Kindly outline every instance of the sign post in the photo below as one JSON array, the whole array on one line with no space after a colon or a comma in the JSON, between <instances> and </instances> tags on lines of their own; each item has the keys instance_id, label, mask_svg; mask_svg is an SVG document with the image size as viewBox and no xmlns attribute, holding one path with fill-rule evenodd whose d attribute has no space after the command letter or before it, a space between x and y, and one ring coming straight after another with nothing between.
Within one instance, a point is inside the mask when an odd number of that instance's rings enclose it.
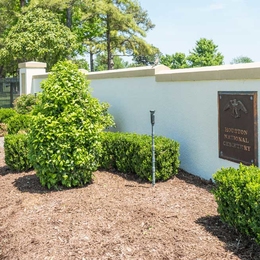
<instances>
[{"instance_id":1,"label":"sign post","mask_svg":"<svg viewBox=\"0 0 260 260\"><path fill-rule=\"evenodd\" d=\"M155 151L154 136L154 132L155 116L155 110L150 110L151 123L152 129L152 186L156 185L155 184Z\"/></svg>"}]
</instances>

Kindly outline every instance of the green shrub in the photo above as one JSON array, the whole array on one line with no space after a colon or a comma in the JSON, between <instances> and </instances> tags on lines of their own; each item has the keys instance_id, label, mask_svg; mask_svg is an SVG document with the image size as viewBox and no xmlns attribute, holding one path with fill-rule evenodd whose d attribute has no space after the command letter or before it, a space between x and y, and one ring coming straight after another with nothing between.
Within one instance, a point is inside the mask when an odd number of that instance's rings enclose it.
<instances>
[{"instance_id":1,"label":"green shrub","mask_svg":"<svg viewBox=\"0 0 260 260\"><path fill-rule=\"evenodd\" d=\"M60 184L67 187L82 186L91 181L93 172L98 168L98 157L101 150L101 133L105 127L113 124L112 118L107 112L108 104L99 104L99 101L91 96L88 82L83 74L79 72L76 65L67 61L56 64L53 68L47 79L41 86L43 90L38 102L33 111L33 120L30 128L29 139L29 157L40 179L41 185L49 187L55 187Z\"/></svg>"},{"instance_id":2,"label":"green shrub","mask_svg":"<svg viewBox=\"0 0 260 260\"><path fill-rule=\"evenodd\" d=\"M7 128L8 134L15 134L19 132L19 131L28 132L31 124L32 116L29 114L18 114L9 119Z\"/></svg>"},{"instance_id":3,"label":"green shrub","mask_svg":"<svg viewBox=\"0 0 260 260\"><path fill-rule=\"evenodd\" d=\"M17 112L12 108L0 108L0 123L8 123L9 119L10 119L16 115L17 115Z\"/></svg>"},{"instance_id":4,"label":"green shrub","mask_svg":"<svg viewBox=\"0 0 260 260\"><path fill-rule=\"evenodd\" d=\"M125 173L134 173L143 179L151 181L152 180L151 167L152 154L151 149L151 136L128 133L117 133L105 132L102 136L102 146L103 152L100 161L100 167L108 170L112 168ZM155 143L156 147L155 152L156 162L156 172L155 170L156 180L167 180L176 174L179 166L179 144L173 140L163 137L155 136Z\"/></svg>"},{"instance_id":5,"label":"green shrub","mask_svg":"<svg viewBox=\"0 0 260 260\"><path fill-rule=\"evenodd\" d=\"M8 166L12 169L18 171L23 171L30 170L28 169L32 168L32 164L29 162L28 153L28 136L25 134L18 134L14 135L6 135L5 138L4 146L5 156L5 161Z\"/></svg>"},{"instance_id":6,"label":"green shrub","mask_svg":"<svg viewBox=\"0 0 260 260\"><path fill-rule=\"evenodd\" d=\"M37 96L36 96L32 94L26 94L28 95L23 94L15 99L13 103L14 107L15 110L20 114L26 114L30 113L35 105L36 105L37 101Z\"/></svg>"},{"instance_id":7,"label":"green shrub","mask_svg":"<svg viewBox=\"0 0 260 260\"><path fill-rule=\"evenodd\" d=\"M213 193L216 199L218 206L218 211L222 220L237 229L242 233L254 238L260 244L260 169L255 166L245 166L241 164L238 169L231 168L224 168L214 174L213 177L216 183L216 187L213 189Z\"/></svg>"},{"instance_id":8,"label":"green shrub","mask_svg":"<svg viewBox=\"0 0 260 260\"><path fill-rule=\"evenodd\" d=\"M0 123L0 136L2 137L6 135L7 133L7 124L3 123Z\"/></svg>"}]
</instances>

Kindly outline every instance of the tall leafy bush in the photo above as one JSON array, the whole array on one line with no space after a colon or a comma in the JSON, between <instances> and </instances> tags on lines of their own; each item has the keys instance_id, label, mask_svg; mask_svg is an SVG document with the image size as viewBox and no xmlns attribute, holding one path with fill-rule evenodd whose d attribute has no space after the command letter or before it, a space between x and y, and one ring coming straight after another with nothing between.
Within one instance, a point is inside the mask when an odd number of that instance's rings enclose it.
<instances>
[{"instance_id":1,"label":"tall leafy bush","mask_svg":"<svg viewBox=\"0 0 260 260\"><path fill-rule=\"evenodd\" d=\"M92 173L97 169L98 163L98 157L101 151L100 135L104 128L113 124L112 118L107 112L108 105L99 103L99 101L91 96L88 82L83 74L79 72L76 65L68 61L60 62L54 66L46 81L40 86L43 90L38 102L33 111L33 120L29 137L29 157L40 179L41 184L49 188L54 187L60 184L67 187L80 186L90 182L92 178Z\"/></svg>"}]
</instances>

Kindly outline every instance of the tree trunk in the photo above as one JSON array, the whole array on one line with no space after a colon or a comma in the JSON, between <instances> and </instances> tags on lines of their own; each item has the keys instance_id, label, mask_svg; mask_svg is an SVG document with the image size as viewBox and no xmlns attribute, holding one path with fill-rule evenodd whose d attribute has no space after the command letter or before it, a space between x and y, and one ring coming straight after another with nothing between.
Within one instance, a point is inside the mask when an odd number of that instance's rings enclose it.
<instances>
[{"instance_id":1,"label":"tree trunk","mask_svg":"<svg viewBox=\"0 0 260 260\"><path fill-rule=\"evenodd\" d=\"M94 55L91 51L90 54L90 69L92 73L94 70L94 58L93 57Z\"/></svg>"},{"instance_id":2,"label":"tree trunk","mask_svg":"<svg viewBox=\"0 0 260 260\"><path fill-rule=\"evenodd\" d=\"M26 4L26 0L20 0L20 6L21 8L25 6Z\"/></svg>"},{"instance_id":3,"label":"tree trunk","mask_svg":"<svg viewBox=\"0 0 260 260\"><path fill-rule=\"evenodd\" d=\"M71 29L72 25L72 6L70 6L66 11L67 15L66 19L67 19L66 23L67 27Z\"/></svg>"},{"instance_id":4,"label":"tree trunk","mask_svg":"<svg viewBox=\"0 0 260 260\"><path fill-rule=\"evenodd\" d=\"M110 31L110 26L109 15L107 15L107 29L106 34L107 40L106 38L107 42L107 66L108 70L111 70L112 69L112 65L111 63L112 59L111 46Z\"/></svg>"}]
</instances>

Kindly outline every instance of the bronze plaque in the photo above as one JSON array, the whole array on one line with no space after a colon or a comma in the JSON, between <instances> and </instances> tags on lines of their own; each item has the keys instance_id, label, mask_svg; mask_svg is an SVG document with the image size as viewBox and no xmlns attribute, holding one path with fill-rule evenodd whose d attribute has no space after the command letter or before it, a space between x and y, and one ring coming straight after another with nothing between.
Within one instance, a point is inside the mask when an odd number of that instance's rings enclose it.
<instances>
[{"instance_id":1,"label":"bronze plaque","mask_svg":"<svg viewBox=\"0 0 260 260\"><path fill-rule=\"evenodd\" d=\"M258 143L257 120L257 92L218 92L219 116L219 157L228 160L249 165L253 164L258 166Z\"/></svg>"}]
</instances>

